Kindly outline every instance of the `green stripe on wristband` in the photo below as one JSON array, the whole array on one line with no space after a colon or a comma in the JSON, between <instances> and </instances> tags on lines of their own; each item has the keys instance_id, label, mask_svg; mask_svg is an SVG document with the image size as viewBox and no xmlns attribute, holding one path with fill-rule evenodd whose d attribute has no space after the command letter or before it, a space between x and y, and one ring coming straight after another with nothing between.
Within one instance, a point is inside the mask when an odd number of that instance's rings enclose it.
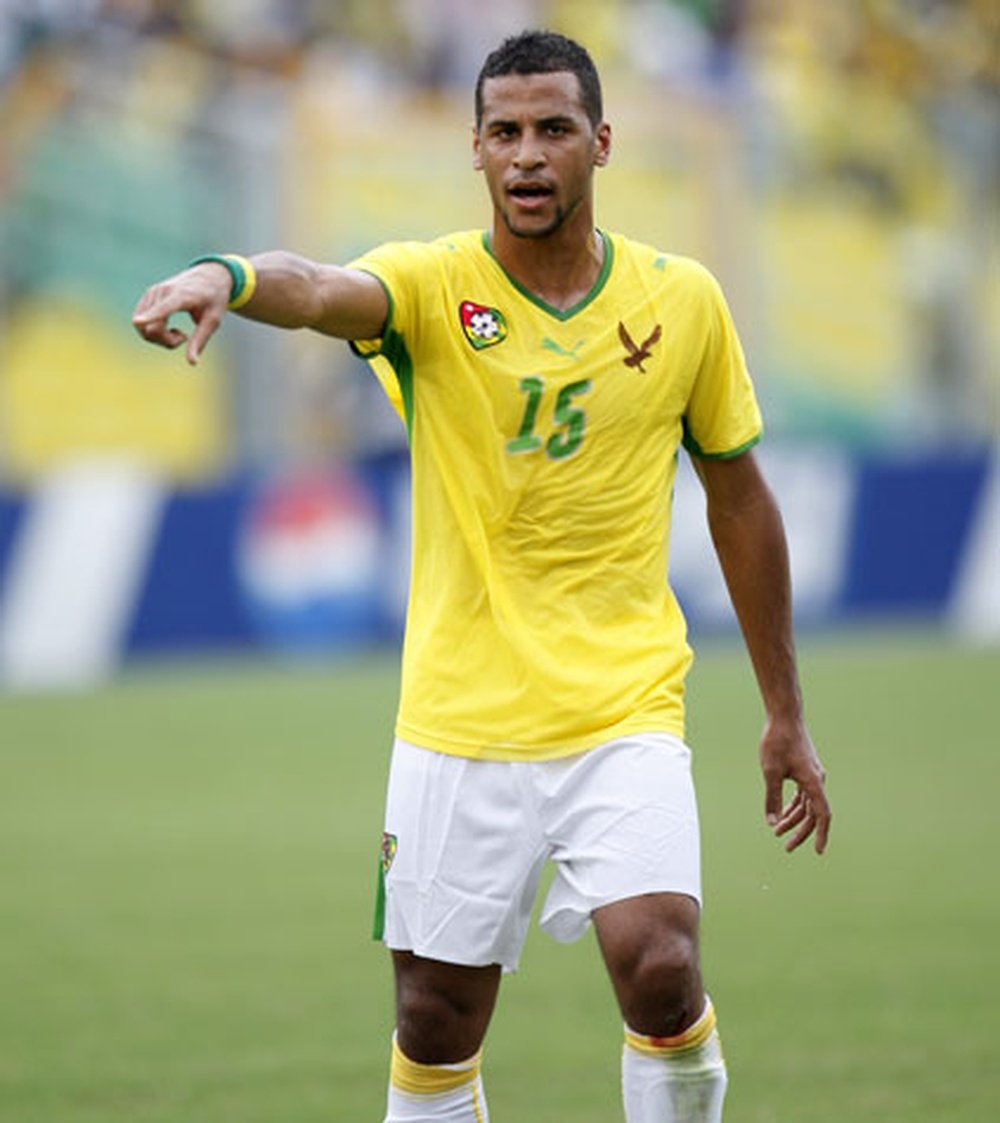
<instances>
[{"instance_id":1,"label":"green stripe on wristband","mask_svg":"<svg viewBox=\"0 0 1000 1123\"><path fill-rule=\"evenodd\" d=\"M221 265L231 274L231 288L228 304L228 309L235 310L246 304L252 297L256 288L256 273L251 262L244 257L234 254L205 254L189 262L189 268L204 263L213 263Z\"/></svg>"}]
</instances>

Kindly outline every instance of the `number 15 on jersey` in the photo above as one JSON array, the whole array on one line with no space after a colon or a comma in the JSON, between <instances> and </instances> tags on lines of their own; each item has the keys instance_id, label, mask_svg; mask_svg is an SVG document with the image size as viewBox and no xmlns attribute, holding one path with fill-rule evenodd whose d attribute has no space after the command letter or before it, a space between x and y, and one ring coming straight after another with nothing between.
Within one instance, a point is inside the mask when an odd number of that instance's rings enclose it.
<instances>
[{"instance_id":1,"label":"number 15 on jersey","mask_svg":"<svg viewBox=\"0 0 1000 1123\"><path fill-rule=\"evenodd\" d=\"M590 390L591 382L588 378L564 386L556 396L549 425L542 408L545 401L547 388L544 379L537 375L520 380L519 389L525 396L524 411L517 436L507 442L506 449L510 454L526 454L543 448L551 459L564 459L577 451L584 438L586 427L586 412L573 401Z\"/></svg>"}]
</instances>

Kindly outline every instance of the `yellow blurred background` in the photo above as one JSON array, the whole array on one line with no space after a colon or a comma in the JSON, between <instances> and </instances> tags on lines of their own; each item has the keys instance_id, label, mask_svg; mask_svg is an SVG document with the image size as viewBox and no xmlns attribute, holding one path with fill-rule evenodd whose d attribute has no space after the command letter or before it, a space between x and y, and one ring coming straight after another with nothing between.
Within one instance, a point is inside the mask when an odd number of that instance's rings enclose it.
<instances>
[{"instance_id":1,"label":"yellow blurred background","mask_svg":"<svg viewBox=\"0 0 1000 1123\"><path fill-rule=\"evenodd\" d=\"M142 288L203 252L284 247L339 262L388 237L426 237L488 222L488 200L471 167L472 85L484 55L506 34L534 24L560 29L587 44L602 71L615 144L612 165L598 179L598 217L604 226L701 259L722 279L747 348L773 433L860 445L978 444L998 436L1000 253L998 233L998 7L993 0L517 0L492 6L471 0L4 0L0 12L0 479L18 487L71 459L107 452L127 454L177 482L207 480L246 464L345 457L403 440L371 380L342 345L229 321L198 371L140 344L128 321Z\"/></svg>"}]
</instances>

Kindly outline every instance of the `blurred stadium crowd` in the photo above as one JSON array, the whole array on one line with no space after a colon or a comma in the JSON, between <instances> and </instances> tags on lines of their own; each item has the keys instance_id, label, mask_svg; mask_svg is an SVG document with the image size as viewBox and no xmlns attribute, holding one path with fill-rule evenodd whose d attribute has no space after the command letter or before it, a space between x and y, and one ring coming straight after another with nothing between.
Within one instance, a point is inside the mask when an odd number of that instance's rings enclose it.
<instances>
[{"instance_id":1,"label":"blurred stadium crowd","mask_svg":"<svg viewBox=\"0 0 1000 1123\"><path fill-rule=\"evenodd\" d=\"M490 205L471 168L472 83L485 54L504 35L533 24L553 27L585 41L601 66L615 141L612 167L598 176L598 215L606 227L704 261L724 283L763 401L770 435L762 449L789 528L798 619L815 627L904 618L943 624L976 641L1000 642L1000 382L1000 270L997 0L218 0L0 0L0 689L95 682L135 655L267 647L300 651L396 642L405 608L410 505L403 430L365 366L340 343L228 319L194 373L179 356L142 345L129 318L142 289L204 252L285 247L338 263L381 241L483 226ZM733 627L691 474L682 460L671 578L695 630Z\"/></svg>"},{"instance_id":2,"label":"blurred stadium crowd","mask_svg":"<svg viewBox=\"0 0 1000 1123\"><path fill-rule=\"evenodd\" d=\"M202 478L249 459L314 456L402 439L343 349L235 325L199 380L141 351L128 334L128 314L142 287L207 249L285 246L337 261L389 236L425 236L485 220L486 197L467 171L472 80L486 51L504 34L532 24L556 27L587 42L606 75L608 116L617 127L616 167L600 181L602 219L610 226L707 261L730 293L774 430L854 442L979 440L996 431L998 267L998 9L993 0L519 0L490 5L473 0L0 0L0 479L26 480L71 454L103 449L139 451L176 478Z\"/></svg>"}]
</instances>

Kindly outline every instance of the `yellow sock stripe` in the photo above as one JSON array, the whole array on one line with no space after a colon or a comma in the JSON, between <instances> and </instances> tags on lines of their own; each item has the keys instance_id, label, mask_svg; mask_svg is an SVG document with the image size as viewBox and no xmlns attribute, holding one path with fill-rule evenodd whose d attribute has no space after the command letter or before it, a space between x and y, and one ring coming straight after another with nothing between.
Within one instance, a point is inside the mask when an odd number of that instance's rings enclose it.
<instances>
[{"instance_id":1,"label":"yellow sock stripe","mask_svg":"<svg viewBox=\"0 0 1000 1123\"><path fill-rule=\"evenodd\" d=\"M658 1037L639 1034L625 1026L625 1038L627 1045L641 1053L657 1056L674 1055L695 1049L704 1044L715 1030L717 1021L713 1005L708 1001L704 1012L700 1018L681 1034L669 1037Z\"/></svg>"},{"instance_id":2,"label":"yellow sock stripe","mask_svg":"<svg viewBox=\"0 0 1000 1123\"><path fill-rule=\"evenodd\" d=\"M390 1076L392 1084L402 1092L419 1095L433 1095L454 1091L466 1085L474 1085L479 1075L481 1064L481 1051L467 1061L457 1065L427 1065L412 1061L403 1052L394 1037L392 1045ZM478 1103L475 1110L480 1114Z\"/></svg>"}]
</instances>

